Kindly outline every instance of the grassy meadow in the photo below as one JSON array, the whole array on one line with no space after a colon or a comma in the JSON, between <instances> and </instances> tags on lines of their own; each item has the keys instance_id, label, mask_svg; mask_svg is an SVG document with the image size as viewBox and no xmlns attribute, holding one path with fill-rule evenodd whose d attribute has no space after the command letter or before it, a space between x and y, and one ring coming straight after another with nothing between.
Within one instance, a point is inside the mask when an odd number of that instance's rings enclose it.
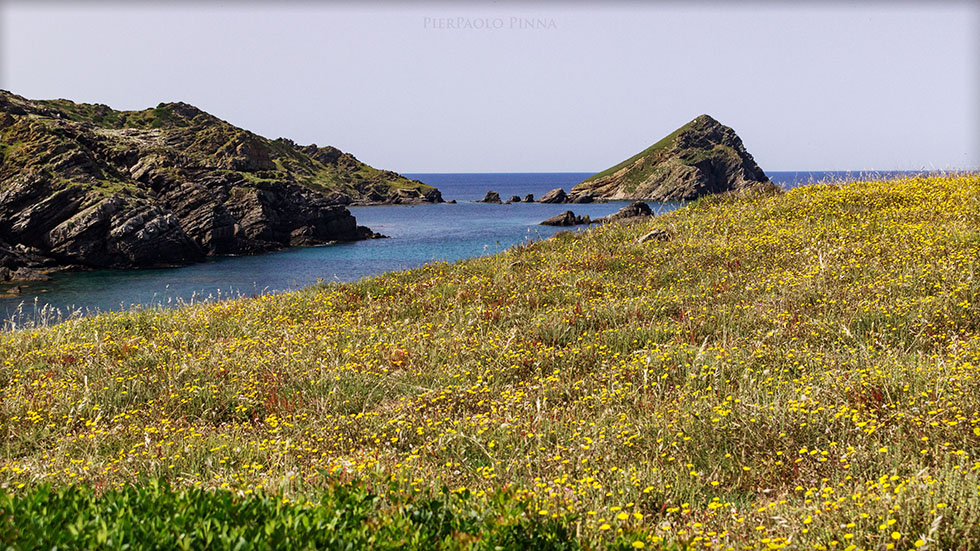
<instances>
[{"instance_id":1,"label":"grassy meadow","mask_svg":"<svg viewBox=\"0 0 980 551\"><path fill-rule=\"evenodd\" d=\"M801 187L785 193L755 192L711 197L636 225L610 225L521 245L497 255L274 295L162 310L137 310L0 334L0 547L262 548L273 544L291 548L634 548L886 550L980 548L980 176L975 174ZM656 228L671 238L640 243L637 238Z\"/></svg>"}]
</instances>

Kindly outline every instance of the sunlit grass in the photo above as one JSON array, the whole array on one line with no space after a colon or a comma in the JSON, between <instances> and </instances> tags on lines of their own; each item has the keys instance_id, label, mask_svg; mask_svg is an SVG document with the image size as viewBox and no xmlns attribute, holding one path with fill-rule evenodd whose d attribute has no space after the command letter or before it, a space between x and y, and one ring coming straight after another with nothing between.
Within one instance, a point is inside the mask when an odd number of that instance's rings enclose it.
<instances>
[{"instance_id":1,"label":"sunlit grass","mask_svg":"<svg viewBox=\"0 0 980 551\"><path fill-rule=\"evenodd\" d=\"M505 489L543 516L570 526L582 541L599 546L616 541L618 534L641 534L647 547L665 543L708 548L779 547L830 549L947 549L980 544L980 382L980 176L968 175L802 187L786 193L712 197L638 225L605 227L513 248L498 255L282 294L187 307L104 315L0 336L0 486L16 494L41 484L85 484L98 492L154 477L179 487L224 488L243 496L262 491L295 500L316 499L325 481L360 480L392 501L413 493L467 492L475 512ZM655 227L670 231L671 240L637 243L637 238Z\"/></svg>"}]
</instances>

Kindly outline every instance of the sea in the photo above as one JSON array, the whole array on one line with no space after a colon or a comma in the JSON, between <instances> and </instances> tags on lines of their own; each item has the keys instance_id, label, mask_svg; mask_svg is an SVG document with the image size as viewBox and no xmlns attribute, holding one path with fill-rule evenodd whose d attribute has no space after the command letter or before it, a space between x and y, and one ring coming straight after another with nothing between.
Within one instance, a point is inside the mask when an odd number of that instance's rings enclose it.
<instances>
[{"instance_id":1,"label":"sea","mask_svg":"<svg viewBox=\"0 0 980 551\"><path fill-rule=\"evenodd\" d=\"M441 189L445 201L455 200L457 204L398 205L349 208L359 223L390 238L305 248L293 248L255 256L221 257L181 268L83 271L54 274L50 281L0 285L0 323L7 329L54 322L104 311L118 311L136 307L163 307L249 295L284 292L319 283L351 281L392 270L404 270L439 261L453 261L495 253L525 242L545 239L563 228L543 226L539 222L566 210L596 218L613 213L628 203L618 202L567 205L563 204L518 203L501 205L478 203L488 190L496 191L504 201L514 195L522 197L531 192L537 199L553 188L569 189L592 173L436 173L405 175ZM894 177L908 172L810 172L769 172L769 179L787 189L822 181ZM649 202L656 213L663 213L683 206L681 202Z\"/></svg>"}]
</instances>

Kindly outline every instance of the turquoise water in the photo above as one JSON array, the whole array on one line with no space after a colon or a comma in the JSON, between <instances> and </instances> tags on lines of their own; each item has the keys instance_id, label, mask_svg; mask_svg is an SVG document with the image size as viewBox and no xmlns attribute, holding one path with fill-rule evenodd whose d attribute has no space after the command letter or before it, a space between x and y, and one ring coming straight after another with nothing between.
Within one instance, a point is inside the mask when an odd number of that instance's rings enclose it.
<instances>
[{"instance_id":1,"label":"turquoise water","mask_svg":"<svg viewBox=\"0 0 980 551\"><path fill-rule=\"evenodd\" d=\"M46 316L54 319L102 310L121 310L136 305L166 305L232 296L277 292L303 287L321 281L349 281L386 271L412 268L431 261L449 261L495 253L529 239L543 239L562 229L537 225L540 221L569 209L594 218L613 213L627 203L621 202L570 205L538 204L491 205L471 202L482 198L488 189L497 191L504 200L513 195L535 194L536 198L559 186L567 190L591 174L585 173L538 173L530 174L412 174L408 175L440 188L446 201L455 199L459 204L400 206L356 207L350 209L360 223L391 238L310 248L297 248L256 256L219 258L183 268L134 270L109 270L56 274L51 281L26 284L16 298L0 298L0 319L19 324ZM826 177L846 178L849 173L798 172L794 173L769 173L772 180L788 188ZM649 203L657 212L665 212L678 207L681 203Z\"/></svg>"}]
</instances>

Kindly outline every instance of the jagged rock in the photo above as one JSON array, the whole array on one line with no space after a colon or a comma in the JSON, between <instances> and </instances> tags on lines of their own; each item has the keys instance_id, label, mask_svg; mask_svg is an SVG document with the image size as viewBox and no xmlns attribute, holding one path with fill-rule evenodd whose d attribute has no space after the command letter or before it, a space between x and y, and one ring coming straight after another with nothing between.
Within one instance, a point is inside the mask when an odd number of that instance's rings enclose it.
<instances>
[{"instance_id":1,"label":"jagged rock","mask_svg":"<svg viewBox=\"0 0 980 551\"><path fill-rule=\"evenodd\" d=\"M560 188L556 188L546 193L539 201L541 203L565 203L567 200L567 196L564 190Z\"/></svg>"},{"instance_id":2,"label":"jagged rock","mask_svg":"<svg viewBox=\"0 0 980 551\"><path fill-rule=\"evenodd\" d=\"M542 221L539 225L558 226L572 226L592 223L588 215L582 216L577 216L571 211L566 211L560 214Z\"/></svg>"},{"instance_id":3,"label":"jagged rock","mask_svg":"<svg viewBox=\"0 0 980 551\"><path fill-rule=\"evenodd\" d=\"M517 195L513 195L508 199L507 203L517 203L521 202L521 198Z\"/></svg>"},{"instance_id":4,"label":"jagged rock","mask_svg":"<svg viewBox=\"0 0 980 551\"><path fill-rule=\"evenodd\" d=\"M529 193L524 197L523 202L534 202L534 195L531 193Z\"/></svg>"},{"instance_id":5,"label":"jagged rock","mask_svg":"<svg viewBox=\"0 0 980 551\"><path fill-rule=\"evenodd\" d=\"M595 198L591 194L587 193L572 195L567 198L567 203L578 203L582 204L587 203L591 203L595 201Z\"/></svg>"},{"instance_id":6,"label":"jagged rock","mask_svg":"<svg viewBox=\"0 0 980 551\"><path fill-rule=\"evenodd\" d=\"M345 207L328 204L324 198L312 195L295 185L280 186L264 185L257 188L234 188L230 194L227 203L230 214L237 220L236 233L239 243L240 253L249 254L273 250L287 246L306 246L329 242L339 235L344 240L367 239L374 233L358 225ZM288 217L281 214L286 212L291 213Z\"/></svg>"},{"instance_id":7,"label":"jagged rock","mask_svg":"<svg viewBox=\"0 0 980 551\"><path fill-rule=\"evenodd\" d=\"M617 212L595 220L596 223L606 223L628 221L652 216L653 212L647 203L638 201L619 209Z\"/></svg>"},{"instance_id":8,"label":"jagged rock","mask_svg":"<svg viewBox=\"0 0 980 551\"><path fill-rule=\"evenodd\" d=\"M573 188L571 194L589 193L598 198L650 200L657 201L693 199L705 195L743 189L770 181L755 162L733 130L707 115L701 115L637 155L587 179Z\"/></svg>"},{"instance_id":9,"label":"jagged rock","mask_svg":"<svg viewBox=\"0 0 980 551\"><path fill-rule=\"evenodd\" d=\"M339 205L348 205L352 203L352 199L349 195L339 192L332 192L327 194L325 198L329 203Z\"/></svg>"},{"instance_id":10,"label":"jagged rock","mask_svg":"<svg viewBox=\"0 0 980 551\"><path fill-rule=\"evenodd\" d=\"M37 249L20 244L12 245L0 240L0 281L25 280L45 280L50 278L41 269L55 267L55 260L42 256Z\"/></svg>"},{"instance_id":11,"label":"jagged rock","mask_svg":"<svg viewBox=\"0 0 980 551\"><path fill-rule=\"evenodd\" d=\"M242 237L238 232L239 220L234 217L228 209L235 202L230 191L234 185L233 181L219 182L211 181L207 183L173 182L164 187L160 196L164 203L179 220L183 230L194 242L200 250L209 255L224 254L244 254L247 247L243 246Z\"/></svg>"},{"instance_id":12,"label":"jagged rock","mask_svg":"<svg viewBox=\"0 0 980 551\"><path fill-rule=\"evenodd\" d=\"M357 183L361 199L354 200L345 196L338 197L336 193L327 197L334 204L359 206L385 204L398 204L402 205L409 204L440 203L444 202L440 191L435 189L427 191L409 188L404 188L388 190L376 183Z\"/></svg>"},{"instance_id":13,"label":"jagged rock","mask_svg":"<svg viewBox=\"0 0 980 551\"><path fill-rule=\"evenodd\" d=\"M501 204L502 202L500 198L498 193L494 191L488 191L482 200L477 201L479 202L486 203Z\"/></svg>"},{"instance_id":14,"label":"jagged rock","mask_svg":"<svg viewBox=\"0 0 980 551\"><path fill-rule=\"evenodd\" d=\"M441 191L435 188L432 188L422 193L422 197L424 202L435 203L439 203L444 202L443 197L442 199Z\"/></svg>"},{"instance_id":15,"label":"jagged rock","mask_svg":"<svg viewBox=\"0 0 980 551\"><path fill-rule=\"evenodd\" d=\"M139 112L115 111L103 105L76 104L67 100L33 101L0 90L0 142L7 144L0 162L0 279L43 277L43 272L70 267L132 267L181 265L201 260L208 255L257 253L295 245L311 245L376 237L370 229L359 226L344 204L442 202L438 189L365 164L333 147L299 146L287 139L268 140L183 103L164 104Z\"/></svg>"},{"instance_id":16,"label":"jagged rock","mask_svg":"<svg viewBox=\"0 0 980 551\"><path fill-rule=\"evenodd\" d=\"M31 268L24 267L20 267L9 274L9 280L22 281L45 281L50 280L50 277L43 273Z\"/></svg>"},{"instance_id":17,"label":"jagged rock","mask_svg":"<svg viewBox=\"0 0 980 551\"><path fill-rule=\"evenodd\" d=\"M82 208L76 213L48 231L43 240L48 255L66 264L83 264L102 267L118 267L160 265L179 265L203 259L203 255L183 230L178 219L168 210L145 200L127 198L114 194L106 198L97 193L90 193L82 203Z\"/></svg>"}]
</instances>

